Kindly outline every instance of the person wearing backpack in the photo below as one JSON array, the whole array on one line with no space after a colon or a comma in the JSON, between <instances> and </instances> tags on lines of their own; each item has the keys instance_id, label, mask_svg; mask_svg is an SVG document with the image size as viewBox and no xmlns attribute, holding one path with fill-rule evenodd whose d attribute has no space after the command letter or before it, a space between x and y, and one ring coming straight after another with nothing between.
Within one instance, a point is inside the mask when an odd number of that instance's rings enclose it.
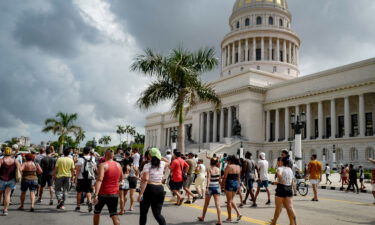
<instances>
[{"instance_id":1,"label":"person wearing backpack","mask_svg":"<svg viewBox=\"0 0 375 225\"><path fill-rule=\"evenodd\" d=\"M92 207L92 202L91 195L93 192L93 180L95 180L95 174L97 166L96 165L95 158L91 155L90 154L91 148L86 146L83 150L83 157L78 158L78 160L76 164L76 181L75 179L77 193L76 197L77 203L75 211L80 211L80 206L82 193L86 193L86 195L88 202L88 212L91 212L93 208Z\"/></svg>"}]
</instances>

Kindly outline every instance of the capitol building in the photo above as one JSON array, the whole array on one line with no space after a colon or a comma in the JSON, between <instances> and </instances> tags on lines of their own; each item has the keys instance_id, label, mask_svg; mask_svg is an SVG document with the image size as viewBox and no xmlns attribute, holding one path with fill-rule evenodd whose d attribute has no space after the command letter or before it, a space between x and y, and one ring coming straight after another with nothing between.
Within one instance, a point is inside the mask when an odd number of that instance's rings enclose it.
<instances>
[{"instance_id":1,"label":"capitol building","mask_svg":"<svg viewBox=\"0 0 375 225\"><path fill-rule=\"evenodd\" d=\"M374 158L375 140L375 58L366 60L300 77L299 62L299 52L301 45L301 40L292 28L292 17L286 0L236 0L229 21L230 30L221 43L221 72L217 80L210 82L223 102L221 108L216 110L212 104L202 103L194 107L187 115L185 120L186 138L186 151L236 154L240 146L256 155L262 152L266 153L266 158L273 163L280 154L282 149L294 149L294 132L291 121L298 116L305 118L301 132L302 138L302 163L308 162L312 154L317 154L320 161L331 163L335 160L338 164L353 163L357 165L371 166L366 159L370 157ZM145 148L157 147L162 150L171 149L173 144L178 122L170 112L156 113L147 116Z\"/></svg>"}]
</instances>

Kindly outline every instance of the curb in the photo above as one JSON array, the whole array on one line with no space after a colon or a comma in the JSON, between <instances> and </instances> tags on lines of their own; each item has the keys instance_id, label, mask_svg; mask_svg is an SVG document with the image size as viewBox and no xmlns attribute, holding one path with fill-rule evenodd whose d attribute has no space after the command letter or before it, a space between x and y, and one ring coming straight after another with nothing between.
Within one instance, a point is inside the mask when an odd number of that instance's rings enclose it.
<instances>
[{"instance_id":1,"label":"curb","mask_svg":"<svg viewBox=\"0 0 375 225\"><path fill-rule=\"evenodd\" d=\"M346 191L346 188L331 186L325 185L321 185L317 188L321 189L332 190L342 191ZM372 193L372 191L368 190L361 190L360 193L368 193L368 194Z\"/></svg>"}]
</instances>

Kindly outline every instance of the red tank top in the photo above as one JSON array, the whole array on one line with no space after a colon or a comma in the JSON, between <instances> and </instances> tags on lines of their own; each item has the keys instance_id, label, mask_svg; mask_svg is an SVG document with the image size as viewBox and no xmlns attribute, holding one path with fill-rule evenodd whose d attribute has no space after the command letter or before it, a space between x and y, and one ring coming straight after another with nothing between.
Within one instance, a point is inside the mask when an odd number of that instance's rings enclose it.
<instances>
[{"instance_id":1,"label":"red tank top","mask_svg":"<svg viewBox=\"0 0 375 225\"><path fill-rule=\"evenodd\" d=\"M3 161L1 166L0 169L0 180L5 181L9 181L15 178L16 174L16 165L15 161L11 164L9 165L4 162L6 161Z\"/></svg>"},{"instance_id":2,"label":"red tank top","mask_svg":"<svg viewBox=\"0 0 375 225\"><path fill-rule=\"evenodd\" d=\"M104 174L103 180L101 186L99 193L101 195L111 195L118 194L119 190L119 186L120 172L121 172L118 167L116 162L114 161L109 161L107 162L103 162L106 163L108 166L108 168Z\"/></svg>"}]
</instances>

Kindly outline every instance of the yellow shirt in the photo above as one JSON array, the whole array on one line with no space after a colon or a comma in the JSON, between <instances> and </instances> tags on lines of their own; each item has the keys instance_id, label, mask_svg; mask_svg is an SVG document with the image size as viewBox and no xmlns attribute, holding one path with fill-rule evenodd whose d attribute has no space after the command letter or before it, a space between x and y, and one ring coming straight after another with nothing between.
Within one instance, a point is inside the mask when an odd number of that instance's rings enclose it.
<instances>
[{"instance_id":1,"label":"yellow shirt","mask_svg":"<svg viewBox=\"0 0 375 225\"><path fill-rule=\"evenodd\" d=\"M64 177L72 177L71 170L75 168L74 163L74 162L71 158L67 157L59 157L56 163L56 176L57 178Z\"/></svg>"},{"instance_id":2,"label":"yellow shirt","mask_svg":"<svg viewBox=\"0 0 375 225\"><path fill-rule=\"evenodd\" d=\"M309 179L320 179L322 168L322 164L320 162L316 160L312 160L308 165L309 173Z\"/></svg>"}]
</instances>

